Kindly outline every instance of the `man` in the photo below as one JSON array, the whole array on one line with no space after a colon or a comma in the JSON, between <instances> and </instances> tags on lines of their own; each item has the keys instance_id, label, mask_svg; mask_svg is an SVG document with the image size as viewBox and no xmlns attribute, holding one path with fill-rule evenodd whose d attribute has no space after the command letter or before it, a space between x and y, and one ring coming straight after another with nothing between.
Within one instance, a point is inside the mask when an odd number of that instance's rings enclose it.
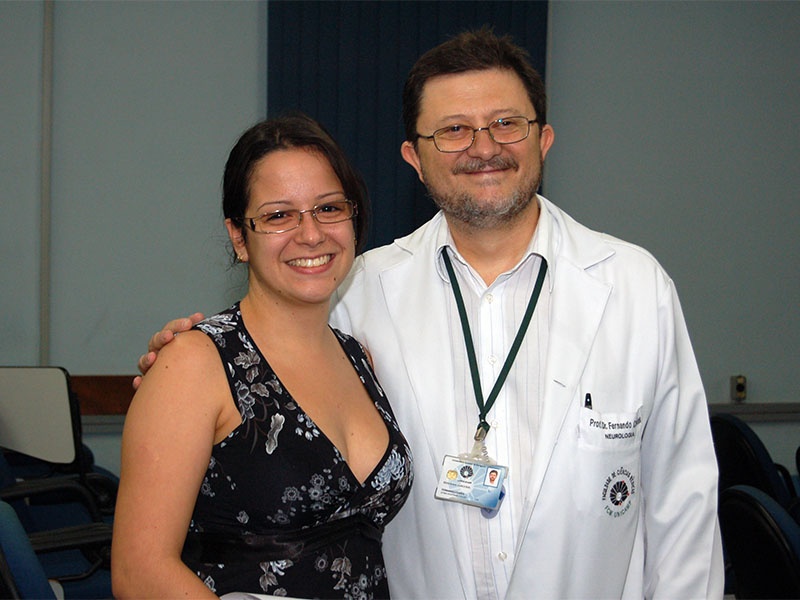
<instances>
[{"instance_id":1,"label":"man","mask_svg":"<svg viewBox=\"0 0 800 600\"><path fill-rule=\"evenodd\" d=\"M655 260L643 249L584 228L538 193L543 162L555 136L547 122L544 87L523 50L485 30L464 33L424 54L414 66L404 88L403 109L407 140L400 150L442 211L411 235L359 256L332 312L332 324L358 337L371 353L379 377L415 455L415 484L409 501L385 533L384 551L394 598L721 598L723 564L716 517L717 475L704 392L673 283ZM486 463L506 469L499 505L485 507L439 499L448 483L442 479L443 464L455 461L477 466ZM150 340L155 350L172 335L165 331ZM167 328L179 329L187 323L173 322ZM152 353L139 362L144 370Z\"/></svg>"}]
</instances>

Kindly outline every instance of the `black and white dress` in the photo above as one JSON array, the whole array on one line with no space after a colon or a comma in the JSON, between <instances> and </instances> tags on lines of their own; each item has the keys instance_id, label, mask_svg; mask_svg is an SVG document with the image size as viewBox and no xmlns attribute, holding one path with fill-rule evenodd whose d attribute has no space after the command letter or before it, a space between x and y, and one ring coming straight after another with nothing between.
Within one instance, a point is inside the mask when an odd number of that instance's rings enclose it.
<instances>
[{"instance_id":1,"label":"black and white dress","mask_svg":"<svg viewBox=\"0 0 800 600\"><path fill-rule=\"evenodd\" d=\"M238 303L226 311L209 318L196 326L213 340L219 351L242 422L226 439L215 446L196 502L182 559L218 595L233 591L305 598L386 598L389 594L381 548L381 532L407 499L413 479L411 452L360 344L354 338L333 330L384 421L390 437L385 454L363 484L358 481L335 446L296 403L278 379L244 327ZM314 365L308 365L308 377L314 377Z\"/></svg>"}]
</instances>

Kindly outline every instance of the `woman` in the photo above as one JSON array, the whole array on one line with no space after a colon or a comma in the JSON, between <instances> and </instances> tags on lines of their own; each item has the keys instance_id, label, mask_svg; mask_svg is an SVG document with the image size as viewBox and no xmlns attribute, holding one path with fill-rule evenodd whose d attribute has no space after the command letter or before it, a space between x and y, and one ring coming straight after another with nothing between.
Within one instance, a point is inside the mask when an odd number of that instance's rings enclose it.
<instances>
[{"instance_id":1,"label":"woman","mask_svg":"<svg viewBox=\"0 0 800 600\"><path fill-rule=\"evenodd\" d=\"M121 481L116 509L112 569L115 596L208 597L233 591L297 597L389 597L380 544L382 528L395 515L407 497L412 480L410 452L360 344L327 326L330 296L351 268L358 243L364 238L367 197L363 185L337 145L314 120L300 115L261 122L243 134L229 155L223 182L223 214L236 260L248 265L248 292L235 306L198 324L166 347L139 387L130 408L123 433Z\"/></svg>"}]
</instances>

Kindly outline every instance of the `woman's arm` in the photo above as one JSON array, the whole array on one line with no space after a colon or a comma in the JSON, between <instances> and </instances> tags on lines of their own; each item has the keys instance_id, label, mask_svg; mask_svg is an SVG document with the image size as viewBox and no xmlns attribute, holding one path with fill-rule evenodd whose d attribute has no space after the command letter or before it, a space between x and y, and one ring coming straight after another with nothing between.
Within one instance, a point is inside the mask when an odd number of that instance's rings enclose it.
<instances>
[{"instance_id":1,"label":"woman's arm","mask_svg":"<svg viewBox=\"0 0 800 600\"><path fill-rule=\"evenodd\" d=\"M123 431L121 477L115 513L112 553L112 578L114 595L119 598L130 597L215 597L212 593L181 560L181 553L199 489L221 426L226 427L235 411L220 358L211 340L204 333L193 331L182 334L160 352L159 359L144 379L131 404Z\"/></svg>"}]
</instances>

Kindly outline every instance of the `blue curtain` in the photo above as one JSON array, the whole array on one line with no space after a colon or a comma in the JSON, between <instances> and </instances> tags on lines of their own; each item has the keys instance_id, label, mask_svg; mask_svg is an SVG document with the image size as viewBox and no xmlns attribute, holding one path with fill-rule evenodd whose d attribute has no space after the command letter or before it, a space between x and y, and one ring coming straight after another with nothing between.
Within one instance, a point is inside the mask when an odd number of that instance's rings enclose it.
<instances>
[{"instance_id":1,"label":"blue curtain","mask_svg":"<svg viewBox=\"0 0 800 600\"><path fill-rule=\"evenodd\" d=\"M399 150L404 137L401 115L401 92L408 71L421 54L460 31L490 25L499 34L509 34L530 52L533 64L544 77L548 2L504 1L294 1L271 0L268 5L268 116L275 116L293 109L300 109L319 120L343 147L368 183L373 211L367 247L382 245L410 232L435 213L435 208L413 170L401 159Z\"/></svg>"}]
</instances>

